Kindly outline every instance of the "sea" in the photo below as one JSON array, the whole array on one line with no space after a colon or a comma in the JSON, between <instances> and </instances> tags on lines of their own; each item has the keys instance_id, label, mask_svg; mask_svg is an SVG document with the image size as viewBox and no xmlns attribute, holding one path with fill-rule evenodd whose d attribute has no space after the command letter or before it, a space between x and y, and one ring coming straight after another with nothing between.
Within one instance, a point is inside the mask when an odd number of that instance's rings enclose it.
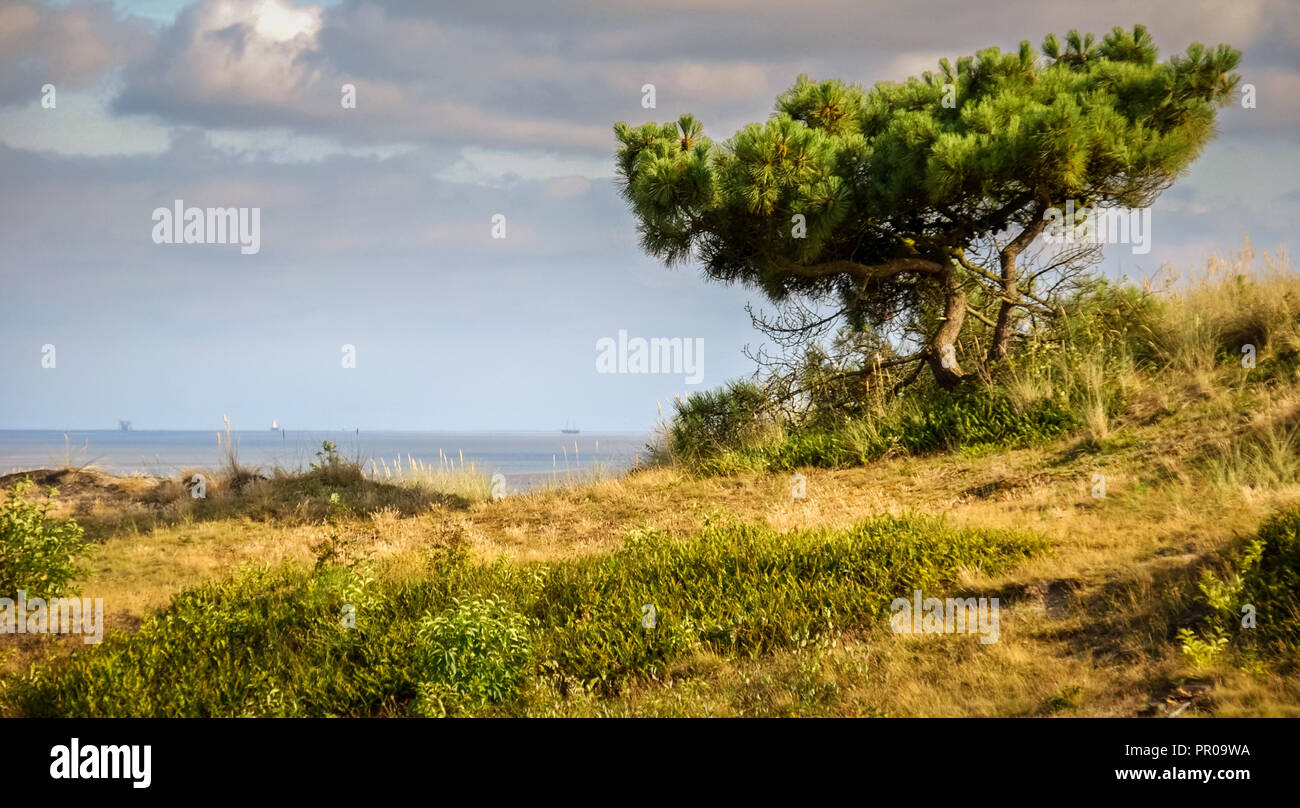
<instances>
[{"instance_id":1,"label":"sea","mask_svg":"<svg viewBox=\"0 0 1300 808\"><path fill-rule=\"evenodd\" d=\"M618 474L645 460L651 435L638 433L480 432L380 431L232 430L231 434L240 464L267 472L278 470L294 471L310 468L325 441L332 442L343 457L360 462L367 473L410 469L413 461L430 466L472 466L486 475L503 474L511 491L526 490L552 482L565 482L595 472ZM187 470L217 469L222 466L227 434L206 430L96 430L74 431L36 430L0 430L0 474L42 468L83 467L117 475L176 476Z\"/></svg>"}]
</instances>

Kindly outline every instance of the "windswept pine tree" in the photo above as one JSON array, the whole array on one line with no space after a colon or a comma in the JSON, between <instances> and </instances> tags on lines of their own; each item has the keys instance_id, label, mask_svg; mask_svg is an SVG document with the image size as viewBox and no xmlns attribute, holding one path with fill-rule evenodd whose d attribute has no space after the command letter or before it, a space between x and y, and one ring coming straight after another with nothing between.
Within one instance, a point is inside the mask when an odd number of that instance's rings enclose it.
<instances>
[{"instance_id":1,"label":"windswept pine tree","mask_svg":"<svg viewBox=\"0 0 1300 808\"><path fill-rule=\"evenodd\" d=\"M1038 53L1026 40L1014 54L989 48L902 83L881 82L869 90L837 80L811 81L804 76L777 99L776 111L765 123L747 125L724 143L713 142L691 114L672 123L616 124L620 186L636 216L643 249L670 264L697 260L710 279L752 285L777 304L801 300L834 312L800 324L803 328L834 321L851 332L893 335L891 344L916 346L915 353L893 356L893 364L927 364L939 385L951 389L966 375L960 359L995 362L1011 351L1018 320L1027 314L1051 317L1057 308L1046 279L1052 271L1096 258L1094 254L1054 255L1026 273L1024 251L1042 233L1049 210L1147 207L1183 173L1215 134L1216 110L1232 100L1240 54L1227 45L1210 48L1197 44L1161 63L1148 30L1138 25L1130 32L1117 28L1100 41L1072 30L1063 44L1050 34ZM984 339L965 339L973 320Z\"/></svg>"}]
</instances>

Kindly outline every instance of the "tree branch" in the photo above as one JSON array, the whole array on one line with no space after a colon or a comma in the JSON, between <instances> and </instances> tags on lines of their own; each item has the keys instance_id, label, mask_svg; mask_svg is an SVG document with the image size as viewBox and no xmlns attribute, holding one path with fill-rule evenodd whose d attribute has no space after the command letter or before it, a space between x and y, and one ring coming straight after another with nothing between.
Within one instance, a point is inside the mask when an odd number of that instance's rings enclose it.
<instances>
[{"instance_id":1,"label":"tree branch","mask_svg":"<svg viewBox=\"0 0 1300 808\"><path fill-rule=\"evenodd\" d=\"M968 303L967 308L967 312L983 323L991 327L996 326L995 322L972 307Z\"/></svg>"},{"instance_id":2,"label":"tree branch","mask_svg":"<svg viewBox=\"0 0 1300 808\"><path fill-rule=\"evenodd\" d=\"M787 273L801 277L813 279L832 277L839 275L848 275L861 282L889 277L900 274L915 273L930 275L940 275L945 267L937 262L918 257L908 257L893 259L882 264L868 265L846 260L834 260L811 265L805 265L779 257L772 257L771 261L774 266Z\"/></svg>"}]
</instances>

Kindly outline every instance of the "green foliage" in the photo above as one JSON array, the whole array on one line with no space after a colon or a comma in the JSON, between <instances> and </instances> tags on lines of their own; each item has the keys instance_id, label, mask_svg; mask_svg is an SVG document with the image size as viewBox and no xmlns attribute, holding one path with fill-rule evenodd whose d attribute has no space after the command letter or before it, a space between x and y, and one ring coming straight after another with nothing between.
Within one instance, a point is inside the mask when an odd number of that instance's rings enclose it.
<instances>
[{"instance_id":1,"label":"green foliage","mask_svg":"<svg viewBox=\"0 0 1300 808\"><path fill-rule=\"evenodd\" d=\"M756 656L773 648L797 646L801 638L823 636L885 618L890 601L915 589L938 589L953 583L960 567L994 573L1047 548L1043 540L1023 534L955 528L934 517L911 515L872 519L847 530L820 529L781 535L764 526L711 524L694 540L680 543L659 532L643 531L631 537L620 553L553 568L535 610L540 623L557 627L545 636L545 652L558 668L588 688L614 690L625 676L657 677L663 675L665 663L701 646L718 654ZM652 604L658 617L653 630L640 624L644 604Z\"/></svg>"},{"instance_id":2,"label":"green foliage","mask_svg":"<svg viewBox=\"0 0 1300 808\"><path fill-rule=\"evenodd\" d=\"M339 452L336 444L330 441L323 441L321 449L316 452L316 460L311 463L311 471L309 477L313 480L328 486L344 487L357 485L363 481L364 476L359 463L346 458Z\"/></svg>"},{"instance_id":3,"label":"green foliage","mask_svg":"<svg viewBox=\"0 0 1300 808\"><path fill-rule=\"evenodd\" d=\"M693 467L707 474L728 474L743 470L769 471L789 470L805 466L836 468L861 465L878 459L891 451L914 454L957 449L1010 448L1043 443L1071 429L1078 422L1070 412L1051 401L1036 401L1018 408L1003 392L975 389L947 396L920 396L900 401L893 409L859 419L846 418L829 424L816 424L807 428L793 428L749 441L733 441L710 453L682 457Z\"/></svg>"},{"instance_id":4,"label":"green foliage","mask_svg":"<svg viewBox=\"0 0 1300 808\"><path fill-rule=\"evenodd\" d=\"M1272 361L1267 361L1260 365L1257 372L1251 374L1253 381L1261 383L1286 383L1300 377L1300 350L1285 350L1278 353ZM1240 362L1240 356L1236 360Z\"/></svg>"},{"instance_id":5,"label":"green foliage","mask_svg":"<svg viewBox=\"0 0 1300 808\"><path fill-rule=\"evenodd\" d=\"M666 434L670 454L675 459L692 462L728 449L738 448L770 434L775 424L765 392L759 386L746 382L733 382L725 387L692 395L679 402Z\"/></svg>"},{"instance_id":6,"label":"green foliage","mask_svg":"<svg viewBox=\"0 0 1300 808\"><path fill-rule=\"evenodd\" d=\"M1076 709L1081 704L1083 691L1081 687L1076 685L1066 685L1058 693L1047 699L1044 705L1044 711L1048 713L1057 713L1067 710Z\"/></svg>"},{"instance_id":7,"label":"green foliage","mask_svg":"<svg viewBox=\"0 0 1300 808\"><path fill-rule=\"evenodd\" d=\"M404 649L415 646L415 621L392 621L380 606L370 621L358 620L357 628L344 628L342 620L356 573L336 566L312 575L292 566L247 569L228 579L191 589L174 597L170 606L146 620L136 633L111 632L100 645L74 651L64 662L33 669L6 694L6 708L33 715L118 716L263 716L348 715L398 713L414 696L421 676L415 659Z\"/></svg>"},{"instance_id":8,"label":"green foliage","mask_svg":"<svg viewBox=\"0 0 1300 808\"><path fill-rule=\"evenodd\" d=\"M1240 334L1251 335L1271 351L1258 367L1241 373L1245 381L1263 384L1289 380L1300 361L1288 353L1271 353L1279 346L1300 345L1300 305L1291 286L1275 282L1267 288L1240 275L1167 299L1138 288L1096 279L1063 301L1061 315L1023 333L1024 349L1001 363L984 381L967 383L950 394L922 384L891 391L889 375L873 376L870 368L830 366L820 345L809 350L791 384L758 386L749 383L694 396L678 408L668 426L674 461L706 473L725 474L748 470L787 470L802 466L843 467L867 463L891 453L966 452L1037 445L1082 430L1078 451L1106 452L1133 446L1133 433L1112 430L1111 418L1124 415L1136 392L1151 380L1163 387L1181 384L1189 367L1241 366ZM1261 468L1261 473L1240 474L1239 484L1283 482L1294 477L1295 447L1300 435L1293 422L1283 420L1271 431L1242 434L1227 449L1236 466ZM779 407L775 396L791 387L809 390L796 406Z\"/></svg>"},{"instance_id":9,"label":"green foliage","mask_svg":"<svg viewBox=\"0 0 1300 808\"><path fill-rule=\"evenodd\" d=\"M900 442L911 451L918 452L965 447L1012 447L1042 443L1074 426L1071 415L1047 402L1038 402L1029 409L1019 412L1005 395L970 393L941 398L919 415L911 415L904 418L900 435Z\"/></svg>"},{"instance_id":10,"label":"green foliage","mask_svg":"<svg viewBox=\"0 0 1300 808\"><path fill-rule=\"evenodd\" d=\"M1273 515L1235 557L1227 574L1219 575L1209 570L1204 571L1198 584L1198 600L1210 609L1199 634L1183 628L1179 634L1185 652L1202 664L1226 649L1232 640L1246 653L1261 652L1266 655L1293 654L1300 645L1300 506Z\"/></svg>"},{"instance_id":11,"label":"green foliage","mask_svg":"<svg viewBox=\"0 0 1300 808\"><path fill-rule=\"evenodd\" d=\"M328 566L344 564L351 566L356 563L353 553L356 543L356 537L348 533L346 525L351 509L341 499L337 492L332 492L328 499L326 521L328 530L326 538L312 547L316 560L315 567L319 570Z\"/></svg>"},{"instance_id":12,"label":"green foliage","mask_svg":"<svg viewBox=\"0 0 1300 808\"><path fill-rule=\"evenodd\" d=\"M1050 346L1063 346L1085 353L1105 353L1120 356L1128 354L1140 365L1154 366L1158 360L1151 341L1152 326L1165 318L1165 305L1156 297L1135 286L1117 284L1104 279L1097 279L1063 302L1063 317L1051 322L1043 341Z\"/></svg>"},{"instance_id":13,"label":"green foliage","mask_svg":"<svg viewBox=\"0 0 1300 808\"><path fill-rule=\"evenodd\" d=\"M11 486L0 509L0 597L15 597L18 590L25 590L29 597L58 597L71 593L69 583L83 572L75 560L87 547L82 528L75 521L50 518L48 512L58 491L49 488L49 498L43 501L34 500L35 484L25 477Z\"/></svg>"},{"instance_id":14,"label":"green foliage","mask_svg":"<svg viewBox=\"0 0 1300 808\"><path fill-rule=\"evenodd\" d=\"M1258 547L1253 543L1244 554L1241 565L1242 585L1240 599L1242 603L1254 605L1257 616L1257 642L1277 648L1293 649L1300 645L1300 508L1293 508L1273 516L1261 529L1257 537Z\"/></svg>"},{"instance_id":15,"label":"green foliage","mask_svg":"<svg viewBox=\"0 0 1300 808\"><path fill-rule=\"evenodd\" d=\"M463 600L455 599L450 607L437 616L427 616L420 621L417 636L429 680L422 683L416 709L419 714L436 717L481 708L516 697L524 680L531 651L528 619L489 596Z\"/></svg>"},{"instance_id":16,"label":"green foliage","mask_svg":"<svg viewBox=\"0 0 1300 808\"><path fill-rule=\"evenodd\" d=\"M1177 634L1177 639L1180 643L1183 654L1187 656L1194 666L1198 668L1207 668L1228 648L1229 637L1222 629L1212 628L1206 629L1204 637L1199 636L1189 628L1180 628Z\"/></svg>"},{"instance_id":17,"label":"green foliage","mask_svg":"<svg viewBox=\"0 0 1300 808\"><path fill-rule=\"evenodd\" d=\"M312 462L311 467L317 470L326 470L340 467L345 462L343 456L338 452L336 443L329 441L323 441L321 450L316 452L316 460Z\"/></svg>"},{"instance_id":18,"label":"green foliage","mask_svg":"<svg viewBox=\"0 0 1300 808\"><path fill-rule=\"evenodd\" d=\"M792 648L886 620L890 601L917 588L938 591L955 583L964 568L996 574L1047 548L1042 538L1014 532L958 528L934 517L910 515L872 519L848 530L822 529L779 534L766 527L712 523L694 541L676 541L656 531L638 531L613 555L545 565L474 564L455 551L431 556L425 577L375 584L346 567L251 569L229 579L184 591L133 634L111 633L100 645L31 669L0 694L0 713L37 716L349 716L526 712L535 688L613 694L638 678L663 677L669 664L695 648L750 657L774 648ZM354 628L340 619L349 604L357 608ZM645 604L655 607L657 622L643 623Z\"/></svg>"},{"instance_id":19,"label":"green foliage","mask_svg":"<svg viewBox=\"0 0 1300 808\"><path fill-rule=\"evenodd\" d=\"M1231 102L1240 54L1224 44L1212 49L1197 43L1162 63L1145 26L1096 37L1071 30L1063 44L1050 34L1038 55L1027 40L1013 53L990 47L901 82L881 82L868 89L836 80L810 81L805 75L777 99L776 110L766 122L749 124L723 143L712 142L690 114L670 123L615 124L620 188L637 218L643 249L671 264L697 259L708 278L753 286L776 302L797 295L841 307L849 323L905 330L928 346L938 330L937 301L962 303L953 289L977 287L993 299L1018 290L1001 286L995 271L976 272L961 259L975 253L992 234L1017 231L1072 203L1092 209L1147 206L1182 174L1215 134L1216 109ZM802 216L807 232L795 237L791 222Z\"/></svg>"}]
</instances>

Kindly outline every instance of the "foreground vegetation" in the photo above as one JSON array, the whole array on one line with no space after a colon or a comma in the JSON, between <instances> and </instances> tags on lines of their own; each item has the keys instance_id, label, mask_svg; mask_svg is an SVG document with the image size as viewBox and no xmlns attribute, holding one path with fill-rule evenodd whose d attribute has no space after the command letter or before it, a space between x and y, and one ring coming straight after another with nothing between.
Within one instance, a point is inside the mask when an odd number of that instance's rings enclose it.
<instances>
[{"instance_id":1,"label":"foreground vegetation","mask_svg":"<svg viewBox=\"0 0 1300 808\"><path fill-rule=\"evenodd\" d=\"M671 664L699 651L748 658L868 625L887 613L889 601L917 589L932 591L953 584L962 568L994 574L1046 547L1042 540L1009 532L955 529L929 517L882 517L842 531L819 530L780 535L765 527L714 524L686 543L655 532L639 532L614 554L551 564L474 564L456 550L429 555L422 576L382 583L347 565L321 565L311 572L295 565L248 570L229 581L188 590L134 633L116 635L90 653L75 653L53 673L39 668L16 683L11 703L28 715L439 715L491 710L528 711L525 689L543 689L551 700L576 691L616 696L631 680L660 680Z\"/></svg>"},{"instance_id":2,"label":"foreground vegetation","mask_svg":"<svg viewBox=\"0 0 1300 808\"><path fill-rule=\"evenodd\" d=\"M662 459L706 473L787 470L803 466L848 467L895 454L922 455L939 451L968 453L1046 444L1067 434L1080 436L1079 451L1095 452L1125 440L1124 428L1193 412L1207 419L1216 442L1207 458L1206 472L1227 474L1240 484L1292 480L1300 421L1295 412L1296 373L1300 368L1300 279L1286 272L1285 260L1265 257L1260 267L1249 245L1230 262L1218 261L1194 285L1171 273L1163 276L1163 293L1096 280L1070 299L1058 317L1034 325L1022 335L1020 350L953 391L866 364L850 377L815 348L798 360L801 397L776 401L754 382L743 382L680 401L657 449ZM1247 427L1225 430L1215 417L1236 417L1245 411L1254 415Z\"/></svg>"},{"instance_id":3,"label":"foreground vegetation","mask_svg":"<svg viewBox=\"0 0 1300 808\"><path fill-rule=\"evenodd\" d=\"M0 711L19 715L1300 715L1299 606L1300 279L1246 251L1196 284L1095 288L1073 301L1067 318L1033 334L1016 358L940 400L924 379L897 396L884 375L858 387L828 385L813 407L775 410L745 387L684 400L657 449L663 464L621 477L498 500L357 472L345 461L327 459L303 474L214 479L207 501L193 500L177 480L96 480L90 472L33 475L63 488L46 518L52 531L73 515L94 544L71 587L105 600L112 632L95 648L59 637L0 637ZM986 646L970 635L894 635L887 622L889 602L917 587L939 596L1000 598L1001 639ZM26 496L9 483L6 507Z\"/></svg>"}]
</instances>

